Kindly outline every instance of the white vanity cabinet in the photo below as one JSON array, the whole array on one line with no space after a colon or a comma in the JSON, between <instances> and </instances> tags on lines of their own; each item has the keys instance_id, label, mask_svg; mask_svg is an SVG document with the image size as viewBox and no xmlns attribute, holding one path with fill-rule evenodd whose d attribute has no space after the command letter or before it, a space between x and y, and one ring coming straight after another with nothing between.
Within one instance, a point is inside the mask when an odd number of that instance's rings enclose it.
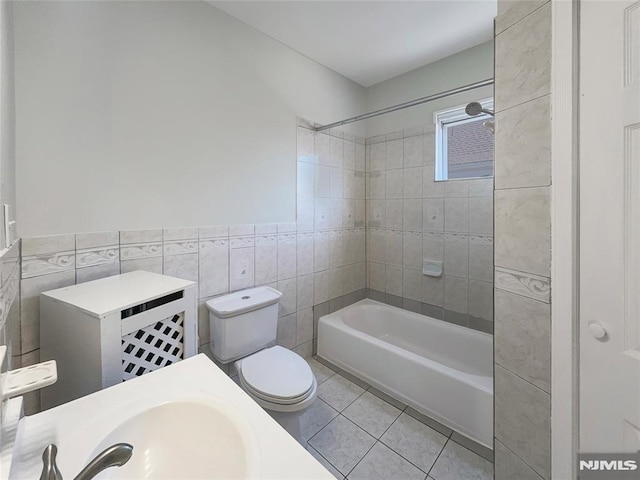
<instances>
[{"instance_id":1,"label":"white vanity cabinet","mask_svg":"<svg viewBox=\"0 0 640 480\"><path fill-rule=\"evenodd\" d=\"M42 409L50 408L174 363L197 353L197 283L145 271L136 271L41 293L40 298L40 361L57 360L59 381L41 391Z\"/></svg>"}]
</instances>

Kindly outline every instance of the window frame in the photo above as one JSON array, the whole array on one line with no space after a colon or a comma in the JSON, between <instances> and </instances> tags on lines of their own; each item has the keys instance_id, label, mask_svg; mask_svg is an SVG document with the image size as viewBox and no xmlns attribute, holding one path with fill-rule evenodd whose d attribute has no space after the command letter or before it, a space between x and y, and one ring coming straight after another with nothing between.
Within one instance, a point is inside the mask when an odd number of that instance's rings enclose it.
<instances>
[{"instance_id":1,"label":"window frame","mask_svg":"<svg viewBox=\"0 0 640 480\"><path fill-rule=\"evenodd\" d=\"M480 178L493 178L494 175L483 177L468 177L457 179L448 179L448 173L447 136L447 130L445 126L452 123L461 124L474 121L494 119L491 115L485 113L475 116L470 116L465 113L466 102L465 104L442 110L437 111L433 113L433 119L435 126L435 171L434 180L439 181L458 180ZM494 99L490 97L479 101L483 109L494 111Z\"/></svg>"}]
</instances>

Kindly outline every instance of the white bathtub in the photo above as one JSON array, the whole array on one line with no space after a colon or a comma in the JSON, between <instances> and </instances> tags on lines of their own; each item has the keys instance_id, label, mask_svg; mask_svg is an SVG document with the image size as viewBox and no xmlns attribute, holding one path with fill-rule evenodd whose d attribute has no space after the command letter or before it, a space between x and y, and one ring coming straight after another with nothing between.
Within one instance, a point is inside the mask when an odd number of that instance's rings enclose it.
<instances>
[{"instance_id":1,"label":"white bathtub","mask_svg":"<svg viewBox=\"0 0 640 480\"><path fill-rule=\"evenodd\" d=\"M366 299L318 319L318 355L408 405L489 448L493 448L493 341L491 335L483 333Z\"/></svg>"}]
</instances>

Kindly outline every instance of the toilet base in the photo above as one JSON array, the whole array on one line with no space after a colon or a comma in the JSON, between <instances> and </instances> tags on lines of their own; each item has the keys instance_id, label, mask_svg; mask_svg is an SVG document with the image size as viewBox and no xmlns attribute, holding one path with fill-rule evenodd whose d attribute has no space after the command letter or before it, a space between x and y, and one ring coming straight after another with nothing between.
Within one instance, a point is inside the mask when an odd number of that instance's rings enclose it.
<instances>
[{"instance_id":1,"label":"toilet base","mask_svg":"<svg viewBox=\"0 0 640 480\"><path fill-rule=\"evenodd\" d=\"M300 427L300 417L304 411L296 412L279 412L266 409L264 410L289 433L298 443L303 444L303 440Z\"/></svg>"}]
</instances>

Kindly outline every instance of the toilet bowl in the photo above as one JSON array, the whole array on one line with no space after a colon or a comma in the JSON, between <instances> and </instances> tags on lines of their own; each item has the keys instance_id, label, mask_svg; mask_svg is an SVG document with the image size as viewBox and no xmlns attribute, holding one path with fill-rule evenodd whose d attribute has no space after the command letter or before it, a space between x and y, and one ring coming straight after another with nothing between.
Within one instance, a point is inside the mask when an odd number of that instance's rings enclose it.
<instances>
[{"instance_id":1,"label":"toilet bowl","mask_svg":"<svg viewBox=\"0 0 640 480\"><path fill-rule=\"evenodd\" d=\"M317 395L317 382L307 362L297 354L280 346L275 346L260 351L235 362L240 385L247 394L266 411L297 440L301 442L301 435L299 423L299 416L313 403Z\"/></svg>"},{"instance_id":2,"label":"toilet bowl","mask_svg":"<svg viewBox=\"0 0 640 480\"><path fill-rule=\"evenodd\" d=\"M224 365L234 362L241 388L297 440L302 443L299 416L313 403L317 395L317 384L314 374L306 361L296 353L281 346L269 346L274 344L277 336L278 302L282 294L276 290L269 287L258 287L226 295L207 301L207 307L210 313L211 339L211 350L214 357Z\"/></svg>"}]
</instances>

